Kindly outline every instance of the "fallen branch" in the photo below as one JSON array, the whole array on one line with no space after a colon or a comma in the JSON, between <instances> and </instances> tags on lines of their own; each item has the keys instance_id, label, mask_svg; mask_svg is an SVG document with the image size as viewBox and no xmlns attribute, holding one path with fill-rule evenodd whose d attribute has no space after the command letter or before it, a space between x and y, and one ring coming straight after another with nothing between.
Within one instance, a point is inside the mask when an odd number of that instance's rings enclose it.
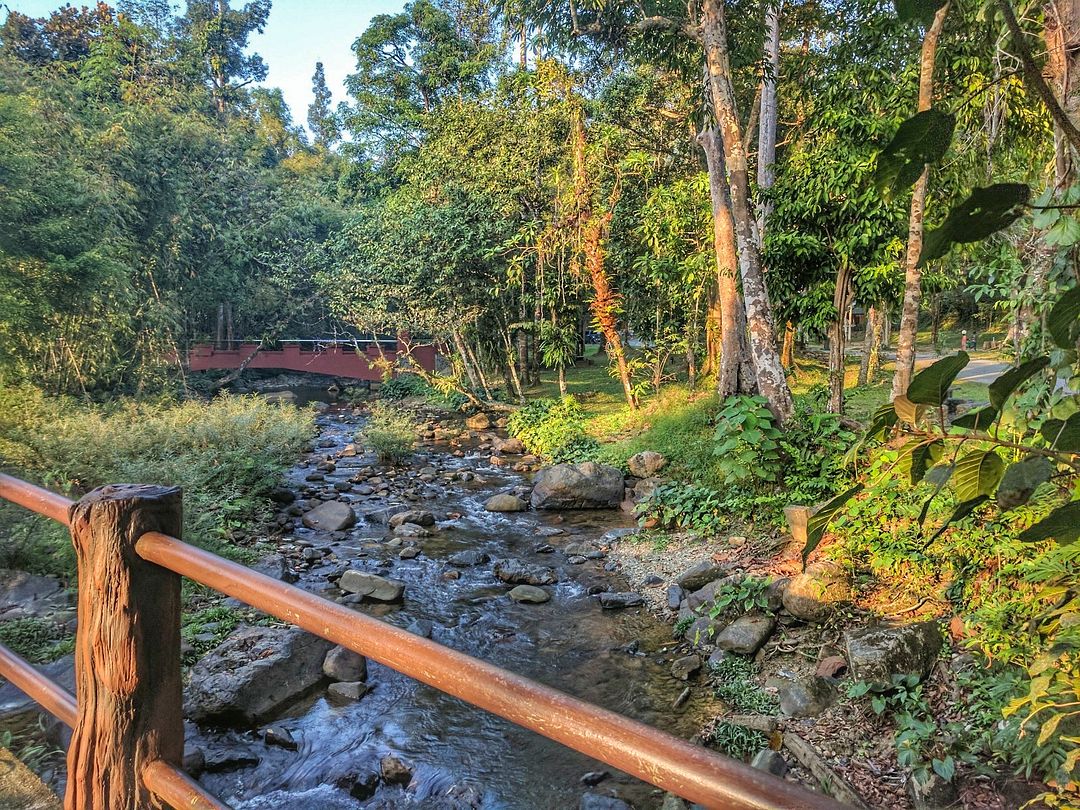
<instances>
[{"instance_id":1,"label":"fallen branch","mask_svg":"<svg viewBox=\"0 0 1080 810\"><path fill-rule=\"evenodd\" d=\"M842 803L863 810L869 810L868 806L857 792L849 783L836 773L806 740L792 732L784 731L783 736L783 743L795 757L818 781L825 792Z\"/></svg>"}]
</instances>

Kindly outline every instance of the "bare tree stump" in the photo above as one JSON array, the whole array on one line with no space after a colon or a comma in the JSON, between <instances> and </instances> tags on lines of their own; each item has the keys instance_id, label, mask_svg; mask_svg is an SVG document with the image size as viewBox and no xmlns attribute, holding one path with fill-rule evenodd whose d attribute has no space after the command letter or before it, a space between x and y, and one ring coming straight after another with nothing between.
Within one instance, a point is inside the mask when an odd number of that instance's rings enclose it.
<instances>
[{"instance_id":1,"label":"bare tree stump","mask_svg":"<svg viewBox=\"0 0 1080 810\"><path fill-rule=\"evenodd\" d=\"M139 810L166 806L154 798L142 781L142 768L157 759L179 766L183 752L182 695L180 656L180 576L138 557L134 543L146 532L155 531L178 536L181 529L181 490L157 486L113 485L94 490L71 507L71 531L78 562L79 592L75 660L78 715L68 753L68 776L65 810Z\"/></svg>"}]
</instances>

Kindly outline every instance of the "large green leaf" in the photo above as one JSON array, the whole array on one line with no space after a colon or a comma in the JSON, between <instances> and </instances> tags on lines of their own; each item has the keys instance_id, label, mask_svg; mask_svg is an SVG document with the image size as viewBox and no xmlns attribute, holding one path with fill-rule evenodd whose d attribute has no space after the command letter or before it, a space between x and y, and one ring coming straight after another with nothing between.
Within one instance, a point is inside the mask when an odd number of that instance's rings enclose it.
<instances>
[{"instance_id":1,"label":"large green leaf","mask_svg":"<svg viewBox=\"0 0 1080 810\"><path fill-rule=\"evenodd\" d=\"M952 421L951 426L972 430L985 431L992 426L998 415L997 409L991 406L989 406L966 413Z\"/></svg>"},{"instance_id":2,"label":"large green leaf","mask_svg":"<svg viewBox=\"0 0 1080 810\"><path fill-rule=\"evenodd\" d=\"M1003 510L1008 510L1026 503L1037 488L1050 479L1054 471L1054 465L1045 456L1030 456L1022 460L1014 463L1005 470L995 495L995 500Z\"/></svg>"},{"instance_id":3,"label":"large green leaf","mask_svg":"<svg viewBox=\"0 0 1080 810\"><path fill-rule=\"evenodd\" d=\"M1060 348L1068 350L1075 349L1080 336L1080 285L1064 294L1051 310L1047 318L1047 328L1055 342Z\"/></svg>"},{"instance_id":4,"label":"large green leaf","mask_svg":"<svg viewBox=\"0 0 1080 810\"><path fill-rule=\"evenodd\" d=\"M955 125L955 116L933 108L919 113L901 123L894 137L878 157L874 180L877 189L887 201L903 193L915 183L927 164L937 163L945 155L951 142Z\"/></svg>"},{"instance_id":5,"label":"large green leaf","mask_svg":"<svg viewBox=\"0 0 1080 810\"><path fill-rule=\"evenodd\" d=\"M925 406L915 404L907 396L901 395L894 398L892 405L899 421L905 422L913 427L916 426L923 413Z\"/></svg>"},{"instance_id":6,"label":"large green leaf","mask_svg":"<svg viewBox=\"0 0 1080 810\"><path fill-rule=\"evenodd\" d=\"M944 443L940 440L925 442L920 440L919 446L912 449L911 455L910 476L912 485L919 483L924 477L928 469L939 461L944 450Z\"/></svg>"},{"instance_id":7,"label":"large green leaf","mask_svg":"<svg viewBox=\"0 0 1080 810\"><path fill-rule=\"evenodd\" d=\"M930 539L928 545L938 538L951 524L968 516L977 508L989 500L989 495L979 495L971 499L963 502L958 505L948 519L944 522Z\"/></svg>"},{"instance_id":8,"label":"large green leaf","mask_svg":"<svg viewBox=\"0 0 1080 810\"><path fill-rule=\"evenodd\" d=\"M1054 510L1044 519L1023 532L1019 535L1019 539L1024 542L1036 542L1048 539L1054 539L1060 544L1068 544L1080 539L1080 501L1073 501Z\"/></svg>"},{"instance_id":9,"label":"large green leaf","mask_svg":"<svg viewBox=\"0 0 1080 810\"><path fill-rule=\"evenodd\" d=\"M993 450L974 450L961 457L957 462L953 477L953 486L958 500L962 502L970 501L980 496L989 496L994 493L1002 477L1005 465L1000 456Z\"/></svg>"},{"instance_id":10,"label":"large green leaf","mask_svg":"<svg viewBox=\"0 0 1080 810\"><path fill-rule=\"evenodd\" d=\"M1045 355L1025 362L1001 375L989 385L989 397L991 405L999 411L1003 410L1008 399L1021 384L1049 365L1051 359Z\"/></svg>"},{"instance_id":11,"label":"large green leaf","mask_svg":"<svg viewBox=\"0 0 1080 810\"><path fill-rule=\"evenodd\" d=\"M1030 196L1030 188L1024 184L1000 183L986 188L976 188L966 200L951 209L942 225L926 234L918 262L919 266L943 256L957 243L968 243L980 241L1011 224L1022 214Z\"/></svg>"},{"instance_id":12,"label":"large green leaf","mask_svg":"<svg viewBox=\"0 0 1080 810\"><path fill-rule=\"evenodd\" d=\"M899 19L903 21L916 21L927 27L933 22L936 12L944 5L947 0L893 0Z\"/></svg>"},{"instance_id":13,"label":"large green leaf","mask_svg":"<svg viewBox=\"0 0 1080 810\"><path fill-rule=\"evenodd\" d=\"M917 374L911 382L905 396L915 404L938 406L942 404L949 389L958 374L969 362L969 355L965 352L960 352L955 355L938 360Z\"/></svg>"},{"instance_id":14,"label":"large green leaf","mask_svg":"<svg viewBox=\"0 0 1080 810\"><path fill-rule=\"evenodd\" d=\"M1068 452L1080 452L1080 412L1071 414L1066 420L1056 419L1046 419L1040 428L1040 432L1052 449Z\"/></svg>"},{"instance_id":15,"label":"large green leaf","mask_svg":"<svg viewBox=\"0 0 1080 810\"><path fill-rule=\"evenodd\" d=\"M920 528L924 523L931 505L949 481L956 465L951 464L941 464L930 469L925 476L925 480L929 483L933 484L935 488L931 495L925 500L921 509L918 521Z\"/></svg>"},{"instance_id":16,"label":"large green leaf","mask_svg":"<svg viewBox=\"0 0 1080 810\"><path fill-rule=\"evenodd\" d=\"M895 425L898 419L897 412L891 402L881 406L875 411L865 435L865 439L880 439L888 429Z\"/></svg>"},{"instance_id":17,"label":"large green leaf","mask_svg":"<svg viewBox=\"0 0 1080 810\"><path fill-rule=\"evenodd\" d=\"M820 543L828 524L840 509L853 497L863 490L863 484L859 484L835 497L823 506L807 521L807 540L802 553L802 559L804 568L810 555Z\"/></svg>"}]
</instances>

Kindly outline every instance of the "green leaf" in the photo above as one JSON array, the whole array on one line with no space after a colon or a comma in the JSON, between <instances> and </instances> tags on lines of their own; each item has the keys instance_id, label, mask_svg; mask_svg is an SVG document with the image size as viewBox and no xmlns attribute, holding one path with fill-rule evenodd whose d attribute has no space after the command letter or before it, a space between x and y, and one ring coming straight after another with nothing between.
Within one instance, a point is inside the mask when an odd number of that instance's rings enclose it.
<instances>
[{"instance_id":1,"label":"green leaf","mask_svg":"<svg viewBox=\"0 0 1080 810\"><path fill-rule=\"evenodd\" d=\"M933 758L931 764L934 771L940 778L947 782L951 781L955 773L955 764L952 756L947 756L944 760Z\"/></svg>"},{"instance_id":2,"label":"green leaf","mask_svg":"<svg viewBox=\"0 0 1080 810\"><path fill-rule=\"evenodd\" d=\"M1052 511L1046 518L1027 529L1019 535L1019 539L1024 542L1035 542L1052 539L1063 545L1075 542L1080 536L1080 501L1073 501Z\"/></svg>"},{"instance_id":3,"label":"green leaf","mask_svg":"<svg viewBox=\"0 0 1080 810\"><path fill-rule=\"evenodd\" d=\"M991 406L988 406L978 410L971 411L955 419L951 422L951 426L972 430L985 431L992 426L998 415L997 409Z\"/></svg>"},{"instance_id":4,"label":"green leaf","mask_svg":"<svg viewBox=\"0 0 1080 810\"><path fill-rule=\"evenodd\" d=\"M989 500L989 495L980 495L972 499L965 501L958 505L948 519L944 522L930 539L928 545L941 536L950 525L968 516L980 506Z\"/></svg>"},{"instance_id":5,"label":"green leaf","mask_svg":"<svg viewBox=\"0 0 1080 810\"><path fill-rule=\"evenodd\" d=\"M1021 384L1049 365L1050 357L1042 356L1025 362L1001 375L989 385L989 397L991 405L999 411L1003 410L1008 399Z\"/></svg>"},{"instance_id":6,"label":"green leaf","mask_svg":"<svg viewBox=\"0 0 1080 810\"><path fill-rule=\"evenodd\" d=\"M951 142L955 125L955 116L933 108L919 113L901 123L894 137L878 157L874 180L875 185L886 202L903 193L916 182L927 164L937 163L945 155Z\"/></svg>"},{"instance_id":7,"label":"green leaf","mask_svg":"<svg viewBox=\"0 0 1080 810\"><path fill-rule=\"evenodd\" d=\"M943 256L957 243L968 243L980 241L1011 224L1022 214L1030 196L1030 188L1024 184L1000 183L986 188L975 188L967 199L951 209L942 225L926 234L918 262L919 267Z\"/></svg>"},{"instance_id":8,"label":"green leaf","mask_svg":"<svg viewBox=\"0 0 1080 810\"><path fill-rule=\"evenodd\" d=\"M1049 481L1054 471L1054 466L1045 456L1031 456L1012 464L1005 470L994 497L1001 509L1008 510L1026 503L1034 492L1042 483Z\"/></svg>"},{"instance_id":9,"label":"green leaf","mask_svg":"<svg viewBox=\"0 0 1080 810\"><path fill-rule=\"evenodd\" d=\"M945 4L946 0L894 0L898 18L904 22L915 21L927 27L933 22L936 12Z\"/></svg>"},{"instance_id":10,"label":"green leaf","mask_svg":"<svg viewBox=\"0 0 1080 810\"><path fill-rule=\"evenodd\" d=\"M870 426L866 432L865 439L875 439L879 438L890 428L895 425L898 419L897 412L892 402L889 402L879 407L874 413Z\"/></svg>"},{"instance_id":11,"label":"green leaf","mask_svg":"<svg viewBox=\"0 0 1080 810\"><path fill-rule=\"evenodd\" d=\"M896 414L898 419L915 427L925 408L912 402L908 397L901 395L893 399L892 405Z\"/></svg>"},{"instance_id":12,"label":"green leaf","mask_svg":"<svg viewBox=\"0 0 1080 810\"><path fill-rule=\"evenodd\" d=\"M920 445L912 450L911 455L910 474L912 486L920 482L924 477L928 469L939 461L945 447L941 440L934 440L930 442L920 441Z\"/></svg>"},{"instance_id":13,"label":"green leaf","mask_svg":"<svg viewBox=\"0 0 1080 810\"><path fill-rule=\"evenodd\" d=\"M938 406L942 404L949 389L958 374L968 363L970 359L966 352L960 352L955 355L938 360L917 374L911 382L906 392L906 397L915 404Z\"/></svg>"},{"instance_id":14,"label":"green leaf","mask_svg":"<svg viewBox=\"0 0 1080 810\"><path fill-rule=\"evenodd\" d=\"M928 514L929 509L936 498L949 481L955 468L955 464L945 464L934 467L930 470L925 477L926 482L934 484L935 488L931 495L924 502L919 514L918 523L920 527L924 524Z\"/></svg>"},{"instance_id":15,"label":"green leaf","mask_svg":"<svg viewBox=\"0 0 1080 810\"><path fill-rule=\"evenodd\" d=\"M840 509L853 497L863 490L861 483L838 495L823 506L807 521L807 540L802 553L803 564L804 568L810 555L820 543L828 524Z\"/></svg>"},{"instance_id":16,"label":"green leaf","mask_svg":"<svg viewBox=\"0 0 1080 810\"><path fill-rule=\"evenodd\" d=\"M1080 335L1080 285L1064 294L1052 308L1047 318L1047 327L1056 345L1065 350L1075 349Z\"/></svg>"},{"instance_id":17,"label":"green leaf","mask_svg":"<svg viewBox=\"0 0 1080 810\"><path fill-rule=\"evenodd\" d=\"M1040 428L1040 432L1052 449L1075 453L1080 452L1080 412L1075 412L1065 420L1055 419L1047 419Z\"/></svg>"},{"instance_id":18,"label":"green leaf","mask_svg":"<svg viewBox=\"0 0 1080 810\"><path fill-rule=\"evenodd\" d=\"M1002 477L1005 465L1000 456L993 450L976 450L966 454L958 460L953 477L953 485L958 501L967 502L981 496L990 496L994 492Z\"/></svg>"}]
</instances>

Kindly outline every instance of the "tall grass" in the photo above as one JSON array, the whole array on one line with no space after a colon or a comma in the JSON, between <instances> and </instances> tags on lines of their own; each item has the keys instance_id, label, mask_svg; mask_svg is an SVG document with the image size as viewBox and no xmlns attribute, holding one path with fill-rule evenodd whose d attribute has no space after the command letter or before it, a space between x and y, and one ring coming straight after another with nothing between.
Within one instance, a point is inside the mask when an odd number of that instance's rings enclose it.
<instances>
[{"instance_id":1,"label":"tall grass","mask_svg":"<svg viewBox=\"0 0 1080 810\"><path fill-rule=\"evenodd\" d=\"M237 554L229 541L235 530L252 528L269 514L268 493L313 435L312 413L270 403L258 397L219 397L209 402L155 405L125 401L107 406L86 406L69 399L50 397L30 387L0 390L0 464L8 471L75 497L106 483L151 483L180 486L184 491L184 533L189 541L220 552ZM27 568L64 569L71 567L66 537L20 521L20 525L0 525L0 538L6 535L8 556L22 548L31 559L22 561Z\"/></svg>"}]
</instances>

